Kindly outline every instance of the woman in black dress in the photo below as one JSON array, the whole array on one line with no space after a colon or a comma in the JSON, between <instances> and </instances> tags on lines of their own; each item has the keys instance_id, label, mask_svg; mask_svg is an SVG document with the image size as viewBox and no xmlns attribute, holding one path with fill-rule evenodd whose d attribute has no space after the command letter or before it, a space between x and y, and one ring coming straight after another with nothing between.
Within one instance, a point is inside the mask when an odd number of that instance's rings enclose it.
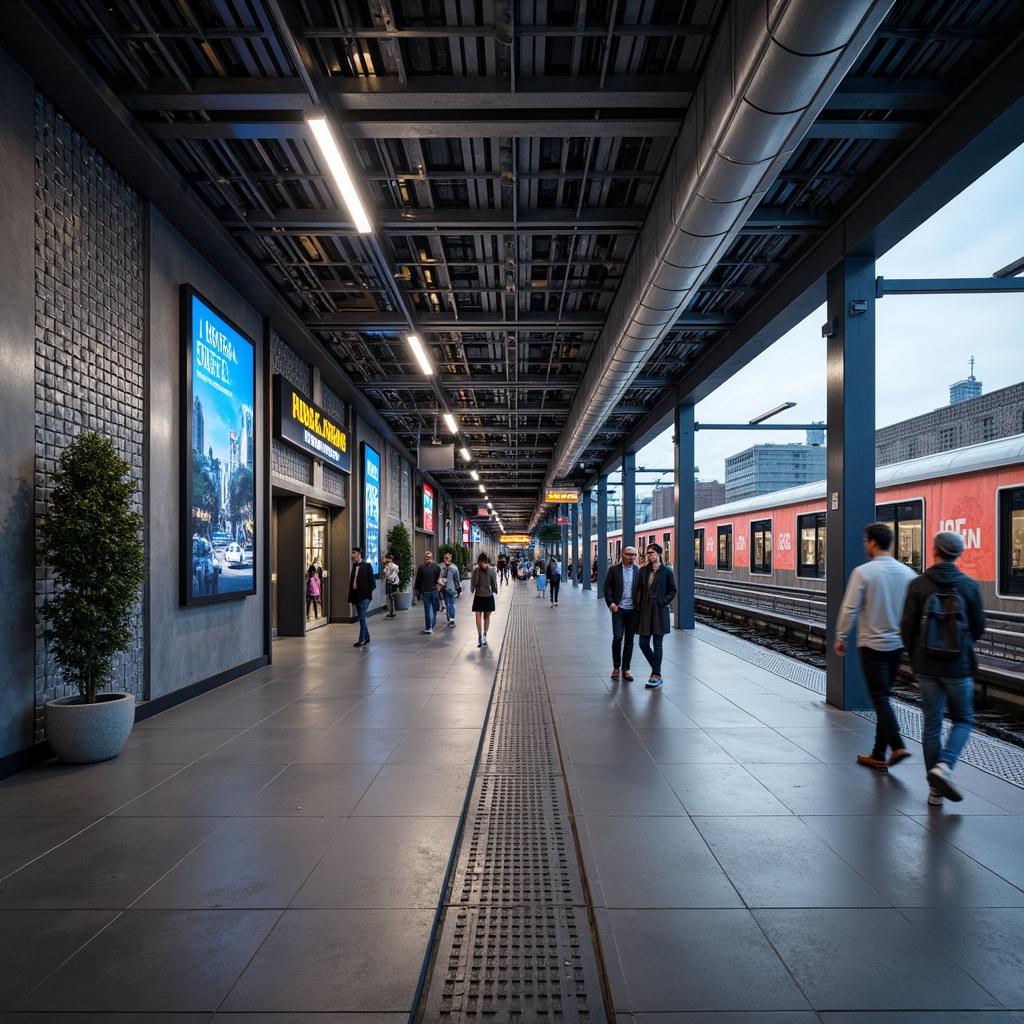
<instances>
[{"instance_id":1,"label":"woman in black dress","mask_svg":"<svg viewBox=\"0 0 1024 1024\"><path fill-rule=\"evenodd\" d=\"M672 569L661 562L662 547L652 542L646 548L646 565L641 569L637 591L639 599L636 633L640 648L651 668L651 674L646 688L658 688L662 683L661 673L663 638L671 629L669 606L677 594L677 586Z\"/></svg>"},{"instance_id":2,"label":"woman in black dress","mask_svg":"<svg viewBox=\"0 0 1024 1024\"><path fill-rule=\"evenodd\" d=\"M475 614L476 625L478 633L478 647L488 647L486 635L491 613L495 610L495 594L498 588L497 574L494 567L490 566L487 554L482 552L478 558L478 565L472 570L470 582L473 599L472 610Z\"/></svg>"}]
</instances>

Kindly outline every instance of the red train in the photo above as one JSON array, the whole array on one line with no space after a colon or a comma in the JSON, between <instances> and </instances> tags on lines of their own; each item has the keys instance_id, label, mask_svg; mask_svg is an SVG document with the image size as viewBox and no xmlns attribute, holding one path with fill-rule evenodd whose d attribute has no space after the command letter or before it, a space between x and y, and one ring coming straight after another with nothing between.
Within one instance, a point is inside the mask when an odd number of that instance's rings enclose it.
<instances>
[{"instance_id":1,"label":"red train","mask_svg":"<svg viewBox=\"0 0 1024 1024\"><path fill-rule=\"evenodd\" d=\"M894 555L920 572L930 561L930 537L939 530L954 530L965 538L965 550L959 565L981 584L986 608L996 611L1024 613L1024 434L877 468L876 473L876 519L891 524L897 537ZM819 482L700 510L695 517L693 540L694 565L698 580L721 578L819 590L825 587L825 540L828 522L825 480ZM640 551L652 538L664 547L667 561L678 557L671 518L637 525L635 542ZM617 560L621 549L621 529L608 534L609 561ZM593 543L590 558L596 557L597 543Z\"/></svg>"}]
</instances>

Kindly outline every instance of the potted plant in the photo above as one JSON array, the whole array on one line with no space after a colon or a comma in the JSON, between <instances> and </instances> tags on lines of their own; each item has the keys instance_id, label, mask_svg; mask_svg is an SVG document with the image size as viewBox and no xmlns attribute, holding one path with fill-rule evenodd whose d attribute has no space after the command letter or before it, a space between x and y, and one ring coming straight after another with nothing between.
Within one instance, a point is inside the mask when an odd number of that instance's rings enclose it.
<instances>
[{"instance_id":1,"label":"potted plant","mask_svg":"<svg viewBox=\"0 0 1024 1024\"><path fill-rule=\"evenodd\" d=\"M392 554L399 571L399 592L395 594L395 610L408 610L411 604L411 594L408 589L413 578L414 564L412 542L408 529L402 524L398 523L391 527L387 534L387 548Z\"/></svg>"},{"instance_id":2,"label":"potted plant","mask_svg":"<svg viewBox=\"0 0 1024 1024\"><path fill-rule=\"evenodd\" d=\"M56 576L54 592L41 606L42 636L62 672L65 683L76 686L79 694L47 701L44 711L45 733L52 750L62 760L75 764L104 760L118 755L134 723L135 699L132 693L97 694L109 681L116 656L131 644L133 615L144 578L143 517L131 506L135 484L129 475L130 465L117 454L111 441L93 432L83 432L60 454L49 503L40 521L40 557Z\"/></svg>"}]
</instances>

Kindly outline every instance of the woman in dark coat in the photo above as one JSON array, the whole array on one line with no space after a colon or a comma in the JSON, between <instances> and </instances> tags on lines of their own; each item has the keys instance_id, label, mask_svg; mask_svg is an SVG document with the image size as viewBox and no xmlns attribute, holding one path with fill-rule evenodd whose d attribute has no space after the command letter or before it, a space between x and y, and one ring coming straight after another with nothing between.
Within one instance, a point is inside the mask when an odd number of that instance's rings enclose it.
<instances>
[{"instance_id":1,"label":"woman in dark coat","mask_svg":"<svg viewBox=\"0 0 1024 1024\"><path fill-rule=\"evenodd\" d=\"M636 633L640 648L651 667L650 679L646 684L647 688L656 688L662 685L661 671L663 638L671 629L669 606L677 594L677 586L672 569L661 562L662 547L652 542L646 548L646 564L641 570L636 590L639 600Z\"/></svg>"}]
</instances>

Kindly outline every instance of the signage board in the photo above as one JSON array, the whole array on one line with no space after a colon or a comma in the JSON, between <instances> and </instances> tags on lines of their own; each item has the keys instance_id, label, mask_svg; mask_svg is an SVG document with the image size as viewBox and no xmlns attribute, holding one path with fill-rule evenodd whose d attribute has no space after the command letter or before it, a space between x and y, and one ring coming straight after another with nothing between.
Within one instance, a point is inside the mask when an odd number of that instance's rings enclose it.
<instances>
[{"instance_id":1,"label":"signage board","mask_svg":"<svg viewBox=\"0 0 1024 1024\"><path fill-rule=\"evenodd\" d=\"M424 532L434 533L434 490L430 485L423 483L423 514L422 519Z\"/></svg>"},{"instance_id":2,"label":"signage board","mask_svg":"<svg viewBox=\"0 0 1024 1024\"><path fill-rule=\"evenodd\" d=\"M554 503L563 503L574 504L579 502L580 498L580 491L577 487L573 489L550 489L546 490L545 502Z\"/></svg>"},{"instance_id":3,"label":"signage board","mask_svg":"<svg viewBox=\"0 0 1024 1024\"><path fill-rule=\"evenodd\" d=\"M364 461L364 505L365 529L364 560L371 564L376 575L381 569L380 556L380 527L381 513L380 492L381 466L380 454L364 441L363 445Z\"/></svg>"},{"instance_id":4,"label":"signage board","mask_svg":"<svg viewBox=\"0 0 1024 1024\"><path fill-rule=\"evenodd\" d=\"M499 538L499 544L517 547L530 547L532 540L531 534L501 534Z\"/></svg>"},{"instance_id":5,"label":"signage board","mask_svg":"<svg viewBox=\"0 0 1024 1024\"><path fill-rule=\"evenodd\" d=\"M278 374L273 377L273 432L275 437L297 449L321 459L334 468L347 473L351 470L347 432L330 416L282 376Z\"/></svg>"},{"instance_id":6,"label":"signage board","mask_svg":"<svg viewBox=\"0 0 1024 1024\"><path fill-rule=\"evenodd\" d=\"M464 518L462 521L462 543L469 546L471 538L471 525L469 520Z\"/></svg>"},{"instance_id":7,"label":"signage board","mask_svg":"<svg viewBox=\"0 0 1024 1024\"><path fill-rule=\"evenodd\" d=\"M568 517L557 517L556 521L557 525L568 525L570 521Z\"/></svg>"}]
</instances>

